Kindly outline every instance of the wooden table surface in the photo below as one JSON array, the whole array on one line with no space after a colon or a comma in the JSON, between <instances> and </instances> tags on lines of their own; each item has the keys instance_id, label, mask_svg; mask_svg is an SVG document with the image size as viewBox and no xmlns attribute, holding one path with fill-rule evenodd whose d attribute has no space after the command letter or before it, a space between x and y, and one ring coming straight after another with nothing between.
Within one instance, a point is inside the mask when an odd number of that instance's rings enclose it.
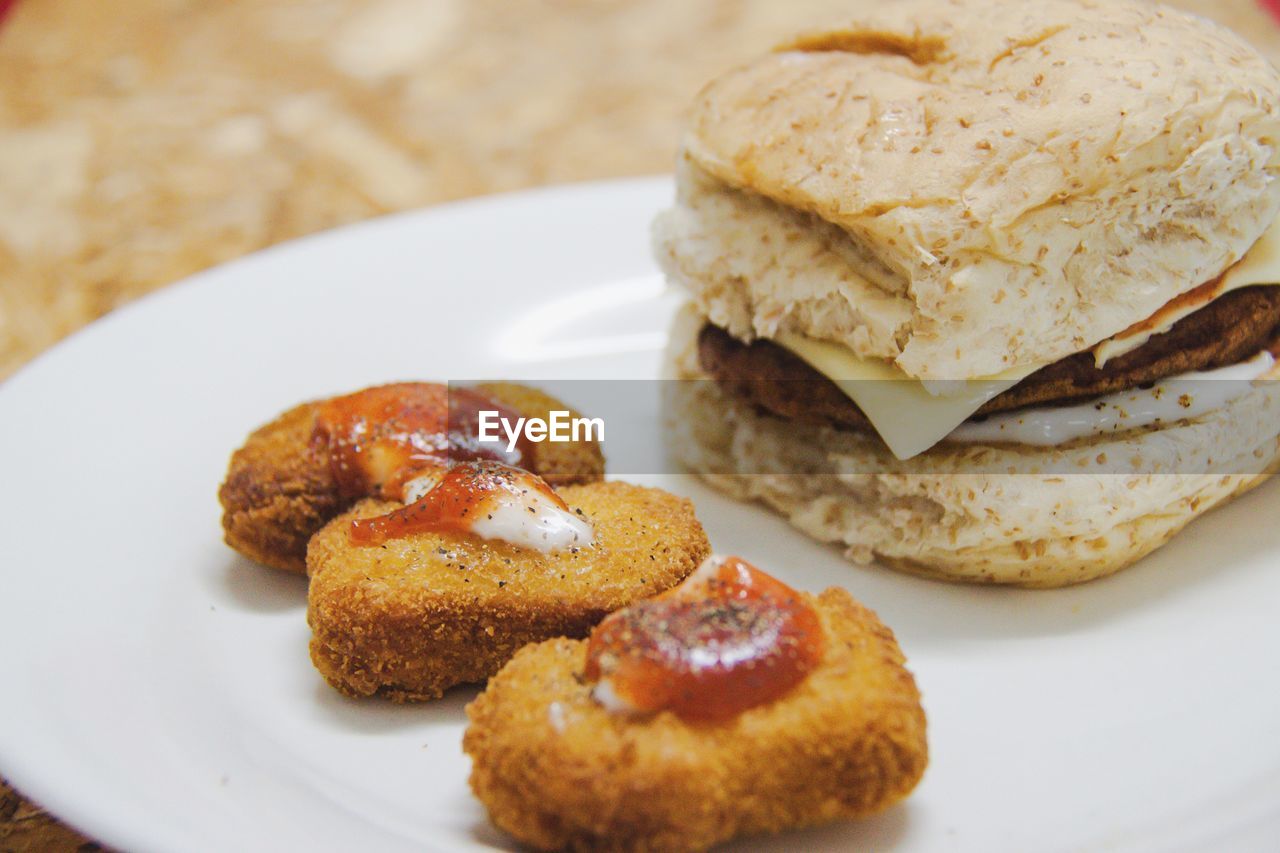
<instances>
[{"instance_id":1,"label":"wooden table surface","mask_svg":"<svg viewBox=\"0 0 1280 853\"><path fill-rule=\"evenodd\" d=\"M545 184L669 171L685 108L702 81L762 51L791 31L841 19L867 0L357 0L23 0L10 9L0 31L0 380L70 332L132 299L204 268L280 241L374 215L469 196ZM90 843L0 782L0 851L97 849ZM1177 4L1225 22L1280 58L1280 31L1253 0L1184 0Z\"/></svg>"}]
</instances>

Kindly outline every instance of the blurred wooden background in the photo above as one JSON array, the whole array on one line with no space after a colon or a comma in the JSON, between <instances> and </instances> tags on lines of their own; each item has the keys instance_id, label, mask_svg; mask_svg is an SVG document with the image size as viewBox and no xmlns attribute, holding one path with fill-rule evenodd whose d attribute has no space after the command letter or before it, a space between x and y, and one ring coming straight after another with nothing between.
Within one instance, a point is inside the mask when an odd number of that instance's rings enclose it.
<instances>
[{"instance_id":1,"label":"blurred wooden background","mask_svg":"<svg viewBox=\"0 0 1280 853\"><path fill-rule=\"evenodd\" d=\"M543 184L669 171L685 106L704 80L758 53L793 30L839 20L868 0L152 0L18 0L0 26L0 380L69 332L138 296L204 268L286 239L390 211ZM0 851L95 848L0 781ZM1232 25L1273 56L1280 56L1280 30L1253 0L1181 0L1177 4Z\"/></svg>"}]
</instances>

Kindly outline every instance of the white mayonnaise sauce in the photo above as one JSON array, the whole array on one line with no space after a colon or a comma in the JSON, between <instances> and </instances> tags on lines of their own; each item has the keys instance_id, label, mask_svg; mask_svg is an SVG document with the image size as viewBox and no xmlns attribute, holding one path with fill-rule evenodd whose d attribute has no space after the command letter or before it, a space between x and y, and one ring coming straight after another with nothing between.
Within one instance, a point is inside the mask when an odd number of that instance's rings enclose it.
<instances>
[{"instance_id":1,"label":"white mayonnaise sauce","mask_svg":"<svg viewBox=\"0 0 1280 853\"><path fill-rule=\"evenodd\" d=\"M548 721L553 729L559 734L563 734L567 726L567 721L564 707L559 701L552 701L548 707Z\"/></svg>"},{"instance_id":2,"label":"white mayonnaise sauce","mask_svg":"<svg viewBox=\"0 0 1280 853\"><path fill-rule=\"evenodd\" d=\"M430 469L405 483L402 493L402 502L407 505L416 502L438 485L442 479L447 469L442 467L437 469Z\"/></svg>"},{"instance_id":3,"label":"white mayonnaise sauce","mask_svg":"<svg viewBox=\"0 0 1280 853\"><path fill-rule=\"evenodd\" d=\"M1276 363L1272 354L1264 351L1248 361L1211 371L1188 373L1162 380L1149 389L1131 389L1072 406L1035 408L993 415L982 421L966 422L948 435L946 440L965 443L986 442L1004 442L1040 446L1054 446L1082 438L1120 432L1200 417L1222 407L1251 390L1250 382L1269 372Z\"/></svg>"},{"instance_id":4,"label":"white mayonnaise sauce","mask_svg":"<svg viewBox=\"0 0 1280 853\"><path fill-rule=\"evenodd\" d=\"M564 508L543 490L550 488L532 473L512 468L512 478L505 487L497 489L483 498L483 506L474 511L469 527L471 532L483 538L502 540L518 546L548 552L592 545L595 531L585 518ZM427 470L405 483L402 492L402 501L407 505L423 499L444 481L449 469L442 467Z\"/></svg>"},{"instance_id":5,"label":"white mayonnaise sauce","mask_svg":"<svg viewBox=\"0 0 1280 853\"><path fill-rule=\"evenodd\" d=\"M595 685L592 691L592 697L609 712L624 715L636 715L640 714L640 709L618 694L615 690L609 676L603 676Z\"/></svg>"},{"instance_id":6,"label":"white mayonnaise sauce","mask_svg":"<svg viewBox=\"0 0 1280 853\"><path fill-rule=\"evenodd\" d=\"M528 488L520 496L503 492L498 494L484 512L479 513L471 525L472 532L484 538L503 540L519 546L546 552L559 551L593 545L594 533L592 526L582 517L557 505L552 499L536 488Z\"/></svg>"}]
</instances>

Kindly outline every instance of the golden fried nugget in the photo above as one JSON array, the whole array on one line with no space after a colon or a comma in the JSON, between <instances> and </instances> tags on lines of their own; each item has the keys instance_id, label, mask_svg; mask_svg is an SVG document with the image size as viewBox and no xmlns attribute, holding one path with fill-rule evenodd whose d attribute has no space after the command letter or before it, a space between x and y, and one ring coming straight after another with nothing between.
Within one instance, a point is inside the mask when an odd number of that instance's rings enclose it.
<instances>
[{"instance_id":1,"label":"golden fried nugget","mask_svg":"<svg viewBox=\"0 0 1280 853\"><path fill-rule=\"evenodd\" d=\"M544 850L701 850L739 835L778 831L881 811L913 790L927 765L926 724L917 689L891 630L841 589L828 589L819 596L802 595L819 614L826 640L822 661L803 681L780 699L744 711L724 722L695 724L667 711L643 718L609 711L592 697L593 686L584 677L588 642L559 638L523 648L489 683L485 691L469 705L464 748L474 763L469 783L496 825L522 842Z\"/></svg>"},{"instance_id":2,"label":"golden fried nugget","mask_svg":"<svg viewBox=\"0 0 1280 853\"><path fill-rule=\"evenodd\" d=\"M312 441L323 400L301 404L253 432L244 445L234 453L218 496L224 511L222 522L226 543L242 554L270 567L297 572L304 572L307 542L324 524L359 499L343 495L334 475L326 446ZM539 445L531 469L553 486L594 482L603 478L604 460L597 441L547 442ZM511 383L492 383L475 386L479 391L523 416L547 418L552 410L563 410L578 418L578 413L554 398L534 388Z\"/></svg>"},{"instance_id":3,"label":"golden fried nugget","mask_svg":"<svg viewBox=\"0 0 1280 853\"><path fill-rule=\"evenodd\" d=\"M595 528L594 545L547 553L469 534L418 533L368 546L353 545L349 535L351 520L379 516L399 504L368 499L329 523L311 540L307 560L310 581L308 608L313 663L331 685L349 696L381 695L398 702L434 699L455 684L481 682L495 673L523 644L558 636L582 637L609 612L674 586L694 570L710 551L707 539L689 501L660 490L615 481L560 488L557 492L573 511L580 510Z\"/></svg>"}]
</instances>

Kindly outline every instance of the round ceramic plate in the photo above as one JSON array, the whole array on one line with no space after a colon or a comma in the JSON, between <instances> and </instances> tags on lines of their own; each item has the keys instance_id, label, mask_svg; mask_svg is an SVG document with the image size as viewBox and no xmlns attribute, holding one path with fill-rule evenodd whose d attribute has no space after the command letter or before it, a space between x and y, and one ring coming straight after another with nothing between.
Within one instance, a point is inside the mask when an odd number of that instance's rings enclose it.
<instances>
[{"instance_id":1,"label":"round ceramic plate","mask_svg":"<svg viewBox=\"0 0 1280 853\"><path fill-rule=\"evenodd\" d=\"M654 377L666 322L676 305L649 260L648 222L673 194L669 180L653 179L556 189L475 201L379 220L285 245L204 274L116 313L54 349L0 388L0 547L0 647L6 652L0 715L0 772L58 815L108 844L128 849L461 849L511 846L469 794L460 742L470 690L454 690L441 702L407 707L344 699L324 684L308 661L304 579L254 566L222 545L215 494L230 453L256 425L298 401L394 379ZM1262 849L1280 838L1280 483L1273 483L1198 522L1166 549L1113 579L1053 592L958 587L850 565L758 507L734 504L682 475L648 478L694 499L716 549L742 553L800 588L845 585L895 629L925 696L932 761L921 785L905 803L876 818L739 844L777 850L833 846L899 850Z\"/></svg>"}]
</instances>

